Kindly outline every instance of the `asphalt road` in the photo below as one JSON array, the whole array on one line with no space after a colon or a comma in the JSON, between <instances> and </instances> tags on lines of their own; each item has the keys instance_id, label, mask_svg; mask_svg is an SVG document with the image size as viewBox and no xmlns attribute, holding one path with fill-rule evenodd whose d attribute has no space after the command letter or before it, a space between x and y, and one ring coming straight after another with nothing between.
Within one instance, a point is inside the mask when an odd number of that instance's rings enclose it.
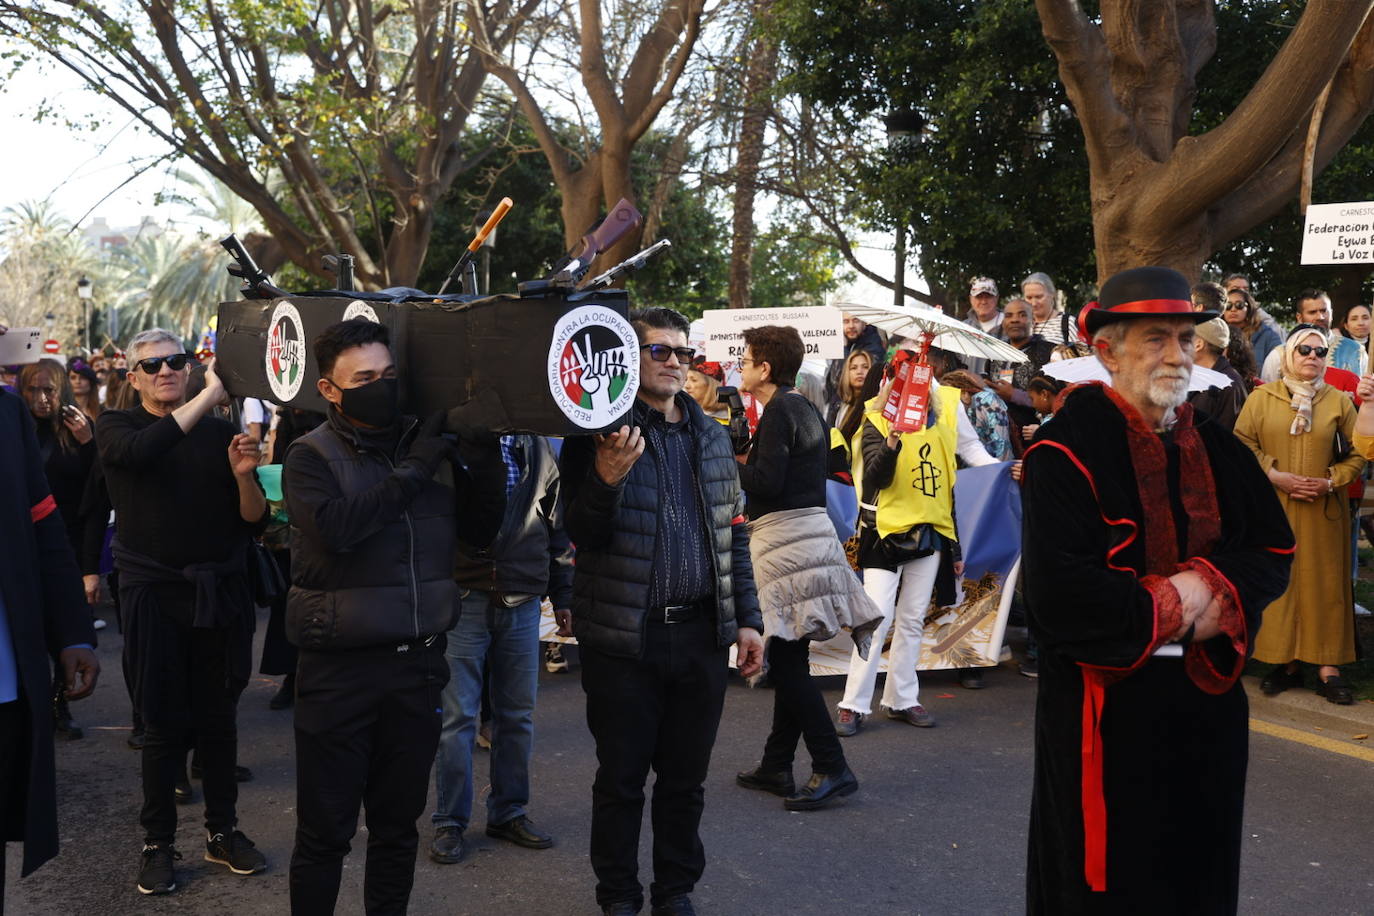
<instances>
[{"instance_id":1,"label":"asphalt road","mask_svg":"<svg viewBox=\"0 0 1374 916\"><path fill-rule=\"evenodd\" d=\"M844 745L862 790L834 810L788 814L775 797L735 788L733 774L756 763L771 715L771 693L732 682L708 783L703 834L709 865L693 899L702 914L997 914L1023 911L1025 833L1029 801L1034 684L1007 666L988 674L985 691L964 691L944 672L923 678L922 699L939 726L925 731L880 718ZM57 745L62 855L26 880L18 880L18 847L8 854L8 911L19 914L230 913L240 916L287 912L287 868L295 822L291 714L266 709L276 681L258 677L247 687L240 711L240 760L257 778L240 787L240 825L270 860L268 873L243 879L204 862L200 805L181 808L179 890L169 897L145 898L134 890L140 847L138 754L127 749L127 701L119 674L119 637L110 627L102 635L103 679L94 697L73 706L86 738ZM1242 913L1368 914L1374 911L1374 872L1367 853L1374 845L1374 765L1267 735L1253 734L1242 881ZM529 851L485 838L484 782L468 838L473 851L459 866L437 866L423 856L431 831L424 815L412 914L595 914L587 855L589 796L595 760L583 716L583 696L576 673L540 676L531 818L558 839L551 851ZM360 913L365 830L361 828L345 870L339 913ZM822 684L832 704L839 696L839 678ZM649 864L646 827L641 862ZM806 777L804 750L796 776Z\"/></svg>"}]
</instances>

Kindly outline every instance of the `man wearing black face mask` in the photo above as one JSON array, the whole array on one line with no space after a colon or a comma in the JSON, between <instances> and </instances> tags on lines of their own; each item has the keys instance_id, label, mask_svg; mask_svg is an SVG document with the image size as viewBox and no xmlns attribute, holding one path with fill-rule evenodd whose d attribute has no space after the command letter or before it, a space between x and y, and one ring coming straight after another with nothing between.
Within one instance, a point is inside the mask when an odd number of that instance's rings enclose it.
<instances>
[{"instance_id":1,"label":"man wearing black face mask","mask_svg":"<svg viewBox=\"0 0 1374 916\"><path fill-rule=\"evenodd\" d=\"M284 463L283 490L292 526L292 586L287 605L286 634L299 648L295 711L298 828L289 876L293 914L333 913L360 806L365 804L369 831L363 903L367 912L404 913L410 896L418 841L416 822L424 807L441 726L441 692L449 677L444 638L457 608L453 569L457 539L477 549L492 542L504 513L504 466L495 437L470 449L467 469L457 462L455 444L441 435L443 413L421 423L399 413L397 376L386 327L363 319L331 325L313 343L321 394L331 405L326 423L292 443Z\"/></svg>"}]
</instances>

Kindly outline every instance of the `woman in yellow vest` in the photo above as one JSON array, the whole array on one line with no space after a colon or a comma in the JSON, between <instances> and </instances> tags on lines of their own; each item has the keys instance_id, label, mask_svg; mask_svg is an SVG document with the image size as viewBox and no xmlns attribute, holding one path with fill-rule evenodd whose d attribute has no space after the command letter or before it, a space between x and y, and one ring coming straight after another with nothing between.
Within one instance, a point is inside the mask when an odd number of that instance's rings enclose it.
<instances>
[{"instance_id":1,"label":"woman in yellow vest","mask_svg":"<svg viewBox=\"0 0 1374 916\"><path fill-rule=\"evenodd\" d=\"M953 600L955 578L964 572L955 524L954 487L959 436L960 394L956 388L932 384L926 428L914 432L894 433L882 413L891 382L866 406L865 419L853 444L855 485L860 494L859 557L866 593L885 615L874 635L874 647L881 647L889 626L894 627L886 684L881 703L888 716L918 727L934 726L934 719L919 702L917 670L925 616L938 583L942 605ZM882 652L874 650L865 659L853 653L836 727L839 736L853 736L869 714ZM889 375L904 360L901 352L888 368Z\"/></svg>"}]
</instances>

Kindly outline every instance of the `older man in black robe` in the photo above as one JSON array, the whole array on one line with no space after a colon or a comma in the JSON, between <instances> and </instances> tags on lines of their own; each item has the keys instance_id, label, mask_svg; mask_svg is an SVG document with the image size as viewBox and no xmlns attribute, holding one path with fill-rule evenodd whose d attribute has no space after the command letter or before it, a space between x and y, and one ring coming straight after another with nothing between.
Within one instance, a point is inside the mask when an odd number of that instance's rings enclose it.
<instances>
[{"instance_id":1,"label":"older man in black robe","mask_svg":"<svg viewBox=\"0 0 1374 916\"><path fill-rule=\"evenodd\" d=\"M1244 446L1216 423L1203 422L1185 402L1192 366L1194 326L1214 314L1192 312L1187 281L1171 269L1150 267L1124 271L1109 279L1086 323L1112 383L1072 387L1025 455L1023 580L1031 631L1041 646L1035 778L1031 815L1027 907L1029 913L1229 914L1236 912L1248 735L1248 705L1238 680L1264 609L1286 586L1295 542L1272 488Z\"/></svg>"}]
</instances>

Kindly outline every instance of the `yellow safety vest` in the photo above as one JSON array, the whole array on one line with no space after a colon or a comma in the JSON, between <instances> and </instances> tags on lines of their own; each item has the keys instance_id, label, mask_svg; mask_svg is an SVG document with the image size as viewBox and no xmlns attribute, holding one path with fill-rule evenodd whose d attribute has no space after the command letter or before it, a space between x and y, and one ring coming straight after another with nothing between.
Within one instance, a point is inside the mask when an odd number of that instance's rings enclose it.
<instances>
[{"instance_id":1,"label":"yellow safety vest","mask_svg":"<svg viewBox=\"0 0 1374 916\"><path fill-rule=\"evenodd\" d=\"M877 493L876 506L860 507L876 509L877 529L880 537L903 533L920 524L930 524L942 535L952 540L958 540L953 515L953 488L956 476L957 411L963 409L959 390L951 386L940 386L935 393L939 400L939 416L934 426L901 434L896 468L891 484ZM852 468L856 489L862 500L863 486L862 425L851 444ZM891 427L882 414L882 404L875 398L865 405L865 420L873 424L885 439Z\"/></svg>"}]
</instances>

